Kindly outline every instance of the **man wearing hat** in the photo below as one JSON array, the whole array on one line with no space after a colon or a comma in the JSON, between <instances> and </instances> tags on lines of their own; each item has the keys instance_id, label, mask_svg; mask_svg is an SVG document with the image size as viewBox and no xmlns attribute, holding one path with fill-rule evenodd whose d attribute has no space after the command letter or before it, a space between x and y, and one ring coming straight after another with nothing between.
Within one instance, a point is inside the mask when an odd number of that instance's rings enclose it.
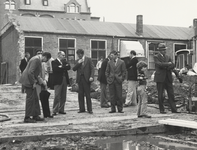
<instances>
[{"instance_id":1,"label":"man wearing hat","mask_svg":"<svg viewBox=\"0 0 197 150\"><path fill-rule=\"evenodd\" d=\"M173 70L175 66L172 61L170 57L167 54L166 56L166 51L167 47L162 43L161 42L158 46L158 55L157 53L154 57L155 65L156 72L155 70L154 82L155 81L157 85L158 97L160 113L164 114L166 113L164 109L163 103L164 99L163 95L164 89L166 89L168 96L168 100L172 113L177 113L177 110L174 97L174 92L172 82L173 82L172 73Z\"/></svg>"}]
</instances>

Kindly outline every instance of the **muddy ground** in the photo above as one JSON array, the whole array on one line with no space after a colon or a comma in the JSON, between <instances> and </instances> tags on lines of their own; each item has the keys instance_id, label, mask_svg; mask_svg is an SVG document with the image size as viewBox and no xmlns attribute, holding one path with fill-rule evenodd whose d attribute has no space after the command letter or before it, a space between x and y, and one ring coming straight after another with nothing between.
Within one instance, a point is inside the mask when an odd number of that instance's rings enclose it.
<instances>
[{"instance_id":1,"label":"muddy ground","mask_svg":"<svg viewBox=\"0 0 197 150\"><path fill-rule=\"evenodd\" d=\"M25 94L21 93L21 85L0 85L0 120L7 119L7 121L0 121L0 135L1 139L5 138L9 139L5 142L0 143L0 149L16 149L20 150L23 149L27 150L36 149L64 149L68 150L73 149L86 149L95 150L100 148L95 145L95 141L99 139L108 138L104 136L99 137L97 136L84 136L81 134L77 137L77 133L89 132L108 131L116 131L126 129L132 129L142 127L158 125L158 120L166 119L169 118L186 120L197 121L197 116L194 114L188 114L185 106L178 109L183 113L179 114L172 114L168 109L166 114L160 114L158 109L158 105L154 102L157 97L155 91L155 87L154 83L150 82L149 94L149 98L152 97L149 101L148 108L148 113L153 117L150 119L145 119L137 118L136 113L136 106L128 107L124 108L124 113L119 113L109 114L110 108L100 108L100 102L96 99L92 99L93 105L93 115L86 113L78 114L78 108L77 93L68 90L67 99L65 110L67 114L65 115L58 115L51 119L45 119L45 121L32 124L27 124L23 123L24 116L25 98ZM183 101L188 99L187 92L188 94L189 84L185 83L180 84L176 83L175 91L175 95L177 100L177 105L181 105ZM54 136L50 138L43 139L39 141L35 141L17 140L17 137L31 136L50 135L68 134L70 133L75 133L73 136L57 137ZM196 142L195 140L197 136L195 130L186 135L177 135L172 138L183 139L190 139L190 141ZM49 101L50 101L50 108L52 108L53 101L54 95L53 90L48 90L51 94ZM123 87L126 89L126 86ZM168 136L172 137L171 135Z\"/></svg>"}]
</instances>

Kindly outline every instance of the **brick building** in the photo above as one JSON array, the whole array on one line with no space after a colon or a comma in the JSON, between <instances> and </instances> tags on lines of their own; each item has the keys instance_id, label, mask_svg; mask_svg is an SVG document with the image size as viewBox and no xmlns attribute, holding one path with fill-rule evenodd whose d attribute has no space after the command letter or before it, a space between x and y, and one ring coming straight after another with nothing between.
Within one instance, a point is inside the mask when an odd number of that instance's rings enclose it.
<instances>
[{"instance_id":1,"label":"brick building","mask_svg":"<svg viewBox=\"0 0 197 150\"><path fill-rule=\"evenodd\" d=\"M56 53L60 50L66 51L67 58L72 65L77 58L76 55L76 50L80 48L84 49L87 56L90 56L95 64L100 56L106 57L110 52L112 50L119 50L121 56L128 56L128 50L132 49L132 48L136 50L139 56L145 58L148 63L148 69L154 69L154 65L153 56L157 50L157 44L161 42L165 42L168 48L167 53L171 55L175 62L175 52L178 50L187 48L192 49L194 44L192 38L194 34L193 32L193 28L175 27L148 25L143 25L142 16L137 16L137 24L120 23L100 22L92 21L70 20L58 18L45 18L35 17L15 16L1 31L2 47L1 45L2 53L2 62L7 62L8 66L8 74L7 72L8 83L13 83L17 81L20 74L18 67L20 60L23 56L25 51L30 52L34 56L36 49L42 49L51 53L52 57L56 58ZM70 75L74 77L73 71L69 71ZM188 59L188 63L192 63L192 59Z\"/></svg>"},{"instance_id":2,"label":"brick building","mask_svg":"<svg viewBox=\"0 0 197 150\"><path fill-rule=\"evenodd\" d=\"M25 52L30 52L31 56L35 55L36 49L42 49L51 53L55 59L57 52L61 50L65 51L68 60L72 66L77 58L76 55L76 50L80 48L84 49L87 56L91 57L95 65L100 56L106 57L110 52L112 50L116 50L120 52L120 56L123 57L128 56L128 52L132 49L136 50L138 57L145 59L148 63L148 67L150 70L154 70L154 62L153 57L157 50L157 45L162 42L165 43L168 48L167 53L171 55L175 63L176 57L175 52L181 49L193 49L193 55L183 54L180 59L181 63L179 67L183 67L185 63L193 65L196 60L196 40L195 36L197 32L197 24L195 18L193 24L194 27L176 27L149 25L143 24L143 16L138 14L135 24L125 23L120 23L100 22L98 17L91 17L90 9L87 4L87 0L39 0L35 1L31 0L5 0L2 6L2 0L0 7L1 14L4 10L4 20L0 35L0 61L6 71L5 73L1 71L0 77L1 83L15 83L18 79L20 75L19 68L19 63ZM75 77L75 73L69 70L70 77ZM5 4L9 2L9 6ZM16 5L11 6L11 3ZM11 7L12 9L6 9Z\"/></svg>"},{"instance_id":3,"label":"brick building","mask_svg":"<svg viewBox=\"0 0 197 150\"><path fill-rule=\"evenodd\" d=\"M87 0L1 0L0 3L0 26L4 26L7 23L8 19L7 13L11 13L20 16L38 17L53 18L73 19L76 20L94 20L99 21L100 18L98 17L91 16L91 12Z\"/></svg>"}]
</instances>

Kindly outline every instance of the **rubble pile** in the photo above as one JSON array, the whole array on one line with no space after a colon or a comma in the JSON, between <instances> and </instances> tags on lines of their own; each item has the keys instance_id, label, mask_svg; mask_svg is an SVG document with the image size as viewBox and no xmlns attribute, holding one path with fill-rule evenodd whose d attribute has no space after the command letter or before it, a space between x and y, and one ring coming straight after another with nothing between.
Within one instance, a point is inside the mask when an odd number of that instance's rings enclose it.
<instances>
[{"instance_id":1,"label":"rubble pile","mask_svg":"<svg viewBox=\"0 0 197 150\"><path fill-rule=\"evenodd\" d=\"M178 79L175 78L174 81L173 86L174 84L174 92L176 104L178 108L187 105L188 98L189 94L190 85L192 84L192 80L191 82L187 80L185 82L184 79L186 78L183 78L183 83L180 83ZM148 100L148 104L158 104L158 96L156 87L156 83L150 79L147 83L148 83L147 86ZM91 84L91 98L92 98L96 99L100 101L100 88L99 83L100 82L96 81ZM127 81L124 81L123 84L123 88L122 92L123 96L123 101L125 101L127 92ZM77 92L78 90L78 85L75 83L73 83L70 90L74 92ZM164 92L164 98L165 96L164 104L167 108L168 106L168 101L167 103L168 97L166 92ZM109 90L107 87L107 96L109 100ZM194 95L194 90L192 89L193 92L192 92Z\"/></svg>"}]
</instances>

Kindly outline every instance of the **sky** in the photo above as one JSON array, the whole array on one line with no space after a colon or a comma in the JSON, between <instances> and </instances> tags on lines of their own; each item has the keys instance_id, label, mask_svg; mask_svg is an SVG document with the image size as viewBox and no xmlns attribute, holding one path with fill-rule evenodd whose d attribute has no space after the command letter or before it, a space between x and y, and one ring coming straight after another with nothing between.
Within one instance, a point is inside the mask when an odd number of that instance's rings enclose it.
<instances>
[{"instance_id":1,"label":"sky","mask_svg":"<svg viewBox=\"0 0 197 150\"><path fill-rule=\"evenodd\" d=\"M100 17L100 21L111 22L132 23L136 24L136 16L139 15L143 15L143 24L152 25L176 26L179 27L188 27L193 25L193 19L197 18L197 0L88 0L88 4L91 9L92 16L95 17Z\"/></svg>"}]
</instances>

